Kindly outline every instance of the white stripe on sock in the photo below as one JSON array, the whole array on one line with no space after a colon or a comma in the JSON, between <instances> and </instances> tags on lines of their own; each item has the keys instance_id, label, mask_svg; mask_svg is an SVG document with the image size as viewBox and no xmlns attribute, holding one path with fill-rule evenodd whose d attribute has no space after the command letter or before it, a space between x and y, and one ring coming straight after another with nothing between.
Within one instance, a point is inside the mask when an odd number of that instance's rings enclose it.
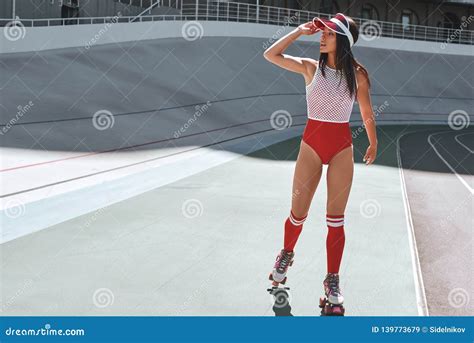
<instances>
[{"instance_id":1,"label":"white stripe on sock","mask_svg":"<svg viewBox=\"0 0 474 343\"><path fill-rule=\"evenodd\" d=\"M344 221L340 222L331 222L327 221L327 226L332 227L339 227L344 226Z\"/></svg>"},{"instance_id":2,"label":"white stripe on sock","mask_svg":"<svg viewBox=\"0 0 474 343\"><path fill-rule=\"evenodd\" d=\"M327 225L333 227L339 227L344 225L344 217L334 218L327 217Z\"/></svg>"},{"instance_id":3,"label":"white stripe on sock","mask_svg":"<svg viewBox=\"0 0 474 343\"><path fill-rule=\"evenodd\" d=\"M291 213L290 214L289 218L291 223L296 226L300 226L301 225L305 222L306 218L306 217L300 220L296 220Z\"/></svg>"}]
</instances>

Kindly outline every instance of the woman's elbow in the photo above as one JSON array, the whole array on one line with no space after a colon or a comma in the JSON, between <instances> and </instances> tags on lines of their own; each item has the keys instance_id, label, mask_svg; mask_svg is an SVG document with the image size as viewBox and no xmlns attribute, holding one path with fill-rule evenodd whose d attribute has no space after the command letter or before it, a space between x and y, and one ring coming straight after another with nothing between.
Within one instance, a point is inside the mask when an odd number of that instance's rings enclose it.
<instances>
[{"instance_id":1,"label":"woman's elbow","mask_svg":"<svg viewBox=\"0 0 474 343\"><path fill-rule=\"evenodd\" d=\"M268 48L263 54L264 58L269 61L271 61L271 55L269 51L268 52Z\"/></svg>"},{"instance_id":2,"label":"woman's elbow","mask_svg":"<svg viewBox=\"0 0 474 343\"><path fill-rule=\"evenodd\" d=\"M266 60L270 62L275 63L275 58L278 56L272 53L267 50L268 51L265 51L263 55Z\"/></svg>"}]
</instances>

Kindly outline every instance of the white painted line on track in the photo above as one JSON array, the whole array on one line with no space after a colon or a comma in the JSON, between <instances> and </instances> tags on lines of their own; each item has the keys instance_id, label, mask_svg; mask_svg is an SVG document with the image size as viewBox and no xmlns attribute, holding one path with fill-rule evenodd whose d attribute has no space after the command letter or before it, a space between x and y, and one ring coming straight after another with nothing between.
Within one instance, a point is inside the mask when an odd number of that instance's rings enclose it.
<instances>
[{"instance_id":1,"label":"white painted line on track","mask_svg":"<svg viewBox=\"0 0 474 343\"><path fill-rule=\"evenodd\" d=\"M456 135L454 139L462 146L472 154L474 153L474 150L471 149L459 140L458 137L470 134L474 134L474 132L468 132L470 133L465 133Z\"/></svg>"},{"instance_id":2,"label":"white painted line on track","mask_svg":"<svg viewBox=\"0 0 474 343\"><path fill-rule=\"evenodd\" d=\"M415 130L410 132L404 133L397 138L397 160L400 178L407 224L409 246L412 262L416 296L417 302L418 314L421 316L429 316L427 303L423 279L421 269L415 235L412 217L406 187L400 153L400 147L399 142L402 137L409 133L417 132Z\"/></svg>"},{"instance_id":3,"label":"white painted line on track","mask_svg":"<svg viewBox=\"0 0 474 343\"><path fill-rule=\"evenodd\" d=\"M444 131L442 132L434 133L429 135L427 141L428 139L428 142L431 146L434 151L438 156L453 173L460 181L469 191L472 194L470 195L474 194L474 189L467 183L463 177L459 175L456 171L443 157L436 148L435 145L431 140L433 136L439 134L448 132L452 132L450 131Z\"/></svg>"}]
</instances>

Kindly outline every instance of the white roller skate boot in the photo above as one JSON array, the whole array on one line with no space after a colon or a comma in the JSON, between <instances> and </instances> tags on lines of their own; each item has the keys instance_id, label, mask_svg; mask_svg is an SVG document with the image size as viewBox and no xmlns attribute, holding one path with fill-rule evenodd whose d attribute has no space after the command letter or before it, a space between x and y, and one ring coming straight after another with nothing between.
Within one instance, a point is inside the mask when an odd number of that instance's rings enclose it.
<instances>
[{"instance_id":1,"label":"white roller skate boot","mask_svg":"<svg viewBox=\"0 0 474 343\"><path fill-rule=\"evenodd\" d=\"M287 278L286 275L289 267L293 264L294 253L292 250L291 252L284 249L282 249L276 258L276 262L275 263L272 272L268 278L273 281L273 286L278 286L279 283L285 284Z\"/></svg>"}]
</instances>

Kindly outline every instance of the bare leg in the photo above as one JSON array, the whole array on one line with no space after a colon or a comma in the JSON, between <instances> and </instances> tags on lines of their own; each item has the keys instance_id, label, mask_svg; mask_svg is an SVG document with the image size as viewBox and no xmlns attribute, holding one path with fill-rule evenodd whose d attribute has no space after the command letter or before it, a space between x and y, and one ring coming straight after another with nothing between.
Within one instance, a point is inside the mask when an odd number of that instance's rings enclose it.
<instances>
[{"instance_id":1,"label":"bare leg","mask_svg":"<svg viewBox=\"0 0 474 343\"><path fill-rule=\"evenodd\" d=\"M314 150L306 143L302 139L296 164L293 182L292 201L292 212L298 217L303 217L308 213L312 199L314 195L322 175L322 163L320 158Z\"/></svg>"},{"instance_id":2,"label":"bare leg","mask_svg":"<svg viewBox=\"0 0 474 343\"><path fill-rule=\"evenodd\" d=\"M277 258L271 275L270 280L274 281L273 285L275 286L279 283L284 283L286 279L287 268L292 264L294 254L293 250L301 232L313 197L321 177L322 171L322 163L320 158L314 150L302 140L300 145L300 149L297 160L293 179L292 206L291 213L285 222L284 231L284 246Z\"/></svg>"},{"instance_id":3,"label":"bare leg","mask_svg":"<svg viewBox=\"0 0 474 343\"><path fill-rule=\"evenodd\" d=\"M344 214L352 184L354 166L352 146L341 151L330 160L327 171L327 207L326 205L327 214Z\"/></svg>"},{"instance_id":4,"label":"bare leg","mask_svg":"<svg viewBox=\"0 0 474 343\"><path fill-rule=\"evenodd\" d=\"M293 181L291 212L285 222L284 239L284 250L291 252L293 251L301 233L314 194L321 177L322 169L322 165L321 160L315 151L306 143L302 139L299 154L297 159Z\"/></svg>"}]
</instances>

